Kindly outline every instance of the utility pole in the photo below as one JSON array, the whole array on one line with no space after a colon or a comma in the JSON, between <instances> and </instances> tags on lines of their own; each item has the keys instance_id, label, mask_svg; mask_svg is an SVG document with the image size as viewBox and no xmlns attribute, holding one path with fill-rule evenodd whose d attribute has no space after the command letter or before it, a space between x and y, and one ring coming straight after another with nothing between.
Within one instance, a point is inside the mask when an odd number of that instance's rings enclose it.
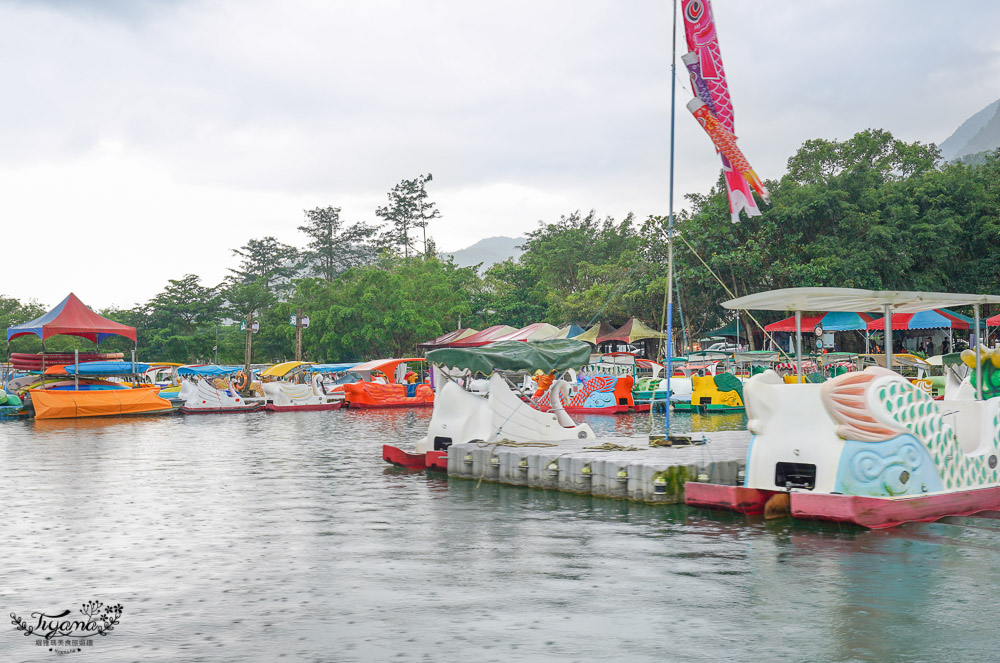
<instances>
[{"instance_id":1,"label":"utility pole","mask_svg":"<svg viewBox=\"0 0 1000 663\"><path fill-rule=\"evenodd\" d=\"M251 360L252 356L253 321L253 313L252 311L247 314L246 327L245 354L245 362L244 371L248 381L249 381Z\"/></svg>"},{"instance_id":2,"label":"utility pole","mask_svg":"<svg viewBox=\"0 0 1000 663\"><path fill-rule=\"evenodd\" d=\"M303 318L303 308L297 308L296 311L295 334L295 361L302 361L302 340Z\"/></svg>"}]
</instances>

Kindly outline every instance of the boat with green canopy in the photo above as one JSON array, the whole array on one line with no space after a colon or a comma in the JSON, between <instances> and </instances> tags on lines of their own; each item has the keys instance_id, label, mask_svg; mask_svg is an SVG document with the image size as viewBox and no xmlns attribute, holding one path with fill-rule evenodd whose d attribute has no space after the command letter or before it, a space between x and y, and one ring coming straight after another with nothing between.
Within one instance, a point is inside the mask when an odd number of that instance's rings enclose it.
<instances>
[{"instance_id":1,"label":"boat with green canopy","mask_svg":"<svg viewBox=\"0 0 1000 663\"><path fill-rule=\"evenodd\" d=\"M417 442L414 454L390 445L383 445L383 457L387 462L413 469L447 469L447 450L451 445L475 441L550 442L571 439L593 439L596 435L588 425L575 423L560 405L569 401L570 383L556 376L546 390L553 407L549 412L541 412L512 380L510 376L540 373L558 376L570 370L578 370L590 360L590 345L571 339L553 339L540 341L506 341L475 348L444 348L427 353L427 360L432 366L432 383L435 389L434 407L427 435ZM469 386L478 377L487 377L488 385L484 395L470 391Z\"/></svg>"}]
</instances>

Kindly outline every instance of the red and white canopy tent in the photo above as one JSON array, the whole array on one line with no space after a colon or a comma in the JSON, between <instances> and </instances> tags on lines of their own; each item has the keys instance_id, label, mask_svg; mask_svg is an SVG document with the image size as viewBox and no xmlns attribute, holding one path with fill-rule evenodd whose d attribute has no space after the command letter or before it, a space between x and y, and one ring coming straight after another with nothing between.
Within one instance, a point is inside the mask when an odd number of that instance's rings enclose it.
<instances>
[{"instance_id":1,"label":"red and white canopy tent","mask_svg":"<svg viewBox=\"0 0 1000 663\"><path fill-rule=\"evenodd\" d=\"M986 319L985 323L987 327L986 332L986 341L989 342L989 327L1000 327L1000 314L998 314Z\"/></svg>"},{"instance_id":2,"label":"red and white canopy tent","mask_svg":"<svg viewBox=\"0 0 1000 663\"><path fill-rule=\"evenodd\" d=\"M973 329L974 320L966 316L960 315L946 309L940 308L911 313L896 313L892 315L891 329L895 331L904 330L917 330L948 329L948 342L949 348L954 348L954 340L952 334L953 330L960 330L967 331ZM884 327L884 323L879 319L868 324L868 330L877 330Z\"/></svg>"},{"instance_id":3,"label":"red and white canopy tent","mask_svg":"<svg viewBox=\"0 0 1000 663\"><path fill-rule=\"evenodd\" d=\"M478 347L489 344L498 338L507 334L517 331L515 328L505 325L495 325L466 337L450 342L447 347Z\"/></svg>"},{"instance_id":4,"label":"red and white canopy tent","mask_svg":"<svg viewBox=\"0 0 1000 663\"><path fill-rule=\"evenodd\" d=\"M25 335L34 334L42 339L44 349L44 340L54 335L73 335L98 343L110 336L124 336L135 343L137 339L136 328L112 321L94 312L80 301L75 294L70 293L64 300L47 313L31 321L7 329L7 341Z\"/></svg>"},{"instance_id":5,"label":"red and white canopy tent","mask_svg":"<svg viewBox=\"0 0 1000 663\"><path fill-rule=\"evenodd\" d=\"M89 309L75 294L71 293L50 311L31 321L7 328L8 359L10 355L10 341L20 336L35 335L41 339L42 345L40 368L44 371L47 367L45 344L45 339L59 335L71 335L89 340L97 344L111 336L122 336L132 340L134 349L137 341L136 328L110 320ZM133 348L133 363L135 358Z\"/></svg>"},{"instance_id":6,"label":"red and white canopy tent","mask_svg":"<svg viewBox=\"0 0 1000 663\"><path fill-rule=\"evenodd\" d=\"M493 338L493 342L512 340L526 341L533 340L544 340L553 338L561 332L559 328L547 323L534 323L504 335Z\"/></svg>"}]
</instances>

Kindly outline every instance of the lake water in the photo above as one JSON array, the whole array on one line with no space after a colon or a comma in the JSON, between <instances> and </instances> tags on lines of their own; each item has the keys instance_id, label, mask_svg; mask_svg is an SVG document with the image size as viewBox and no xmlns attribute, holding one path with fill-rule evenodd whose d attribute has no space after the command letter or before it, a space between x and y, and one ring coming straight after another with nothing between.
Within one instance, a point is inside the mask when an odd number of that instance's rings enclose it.
<instances>
[{"instance_id":1,"label":"lake water","mask_svg":"<svg viewBox=\"0 0 1000 663\"><path fill-rule=\"evenodd\" d=\"M996 616L1000 582L990 569L1000 565L1000 520L962 518L877 532L827 525L763 520L685 508L654 506L402 472L385 466L379 455L384 442L409 446L424 432L430 410L292 413L5 423L0 427L0 503L4 505L0 608L31 623L31 612L55 614L93 600L124 606L118 627L66 656L76 661L762 661L997 661L1000 655ZM60 657L9 626L0 635L0 661L42 661ZM584 417L599 433L646 435L649 417ZM674 429L741 427L742 417L677 417Z\"/></svg>"}]
</instances>

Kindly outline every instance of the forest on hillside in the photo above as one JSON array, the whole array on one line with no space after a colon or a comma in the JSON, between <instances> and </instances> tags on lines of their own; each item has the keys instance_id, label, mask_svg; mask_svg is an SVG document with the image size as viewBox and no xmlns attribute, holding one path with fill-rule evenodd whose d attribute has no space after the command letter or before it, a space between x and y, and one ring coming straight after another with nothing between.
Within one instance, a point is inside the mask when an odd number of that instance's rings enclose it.
<instances>
[{"instance_id":1,"label":"forest on hillside","mask_svg":"<svg viewBox=\"0 0 1000 663\"><path fill-rule=\"evenodd\" d=\"M288 321L300 308L311 320L303 335L304 356L315 361L348 361L413 354L416 344L459 327L522 326L535 322L587 324L600 319L617 326L633 315L659 328L663 313L667 271L667 217L615 218L577 211L543 222L528 235L521 258L495 264L483 273L436 257L431 223L441 216L428 191L430 174L399 182L375 212L380 224L344 219L335 205L305 211L297 226L303 240L299 247L284 244L272 237L253 239L232 251L236 263L223 283L207 284L196 274L179 275L147 302L132 309L102 311L107 317L137 327L139 357L159 361L243 363L244 337L239 322L251 320L261 325L253 344L255 363L290 359L294 353L294 328ZM676 345L729 322L733 314L718 304L732 297L783 287L824 286L1000 294L1000 149L978 164L942 163L936 145L901 142L884 130L867 130L844 141L809 140L790 158L783 178L767 182L772 197L761 216L732 224L721 178L710 192L691 196L675 218ZM53 306L0 297L0 320L6 327L30 320ZM50 350L93 346L85 341L65 336L47 341ZM37 351L39 339L25 336L11 342L11 351ZM102 343L108 349L127 349L125 340ZM754 314L764 324L776 316ZM744 312L742 325L754 324Z\"/></svg>"}]
</instances>

